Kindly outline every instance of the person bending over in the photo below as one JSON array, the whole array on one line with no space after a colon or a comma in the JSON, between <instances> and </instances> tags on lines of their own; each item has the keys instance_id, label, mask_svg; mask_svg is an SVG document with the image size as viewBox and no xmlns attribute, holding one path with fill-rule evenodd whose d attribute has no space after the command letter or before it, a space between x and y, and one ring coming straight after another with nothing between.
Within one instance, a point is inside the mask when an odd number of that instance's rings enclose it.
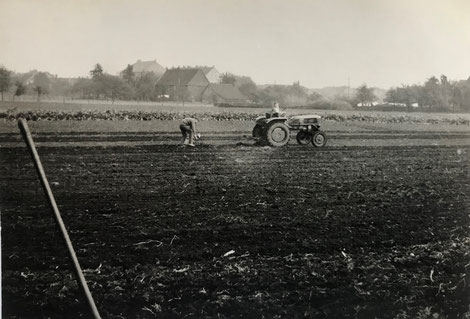
<instances>
[{"instance_id":1,"label":"person bending over","mask_svg":"<svg viewBox=\"0 0 470 319\"><path fill-rule=\"evenodd\" d=\"M180 125L180 129L182 133L183 141L182 140L183 145L186 145L194 147L195 146L194 141L197 137L196 128L197 119L196 119L188 117L183 119ZM188 134L189 136L189 141L188 138Z\"/></svg>"}]
</instances>

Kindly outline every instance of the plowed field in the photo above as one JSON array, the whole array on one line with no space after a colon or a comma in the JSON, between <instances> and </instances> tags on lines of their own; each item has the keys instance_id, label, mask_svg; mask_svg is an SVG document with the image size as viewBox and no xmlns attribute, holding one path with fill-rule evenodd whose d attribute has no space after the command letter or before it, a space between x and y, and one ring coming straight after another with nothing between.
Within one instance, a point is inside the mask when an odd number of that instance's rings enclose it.
<instances>
[{"instance_id":1,"label":"plowed field","mask_svg":"<svg viewBox=\"0 0 470 319\"><path fill-rule=\"evenodd\" d=\"M181 318L185 317L254 318L409 318L462 318L469 314L470 290L470 249L469 226L470 183L468 133L435 132L431 134L378 131L331 132L329 145L321 150L292 144L282 148L258 147L243 137L244 130L226 135L208 131L203 144L191 149L179 146L177 133L142 134L130 133L42 133L35 136L40 146L38 150L92 293L103 318ZM27 151L15 131L0 135L0 182L2 237L2 278L3 318L76 318L88 316L70 269L68 260Z\"/></svg>"}]
</instances>

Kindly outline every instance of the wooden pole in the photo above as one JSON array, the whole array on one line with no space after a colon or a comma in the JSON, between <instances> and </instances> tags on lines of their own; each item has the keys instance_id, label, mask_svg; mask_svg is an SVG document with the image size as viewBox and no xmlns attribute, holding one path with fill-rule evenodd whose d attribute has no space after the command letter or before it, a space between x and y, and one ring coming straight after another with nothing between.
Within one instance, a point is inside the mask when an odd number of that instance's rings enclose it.
<instances>
[{"instance_id":1,"label":"wooden pole","mask_svg":"<svg viewBox=\"0 0 470 319\"><path fill-rule=\"evenodd\" d=\"M67 231L56 203L51 189L46 176L38 154L33 140L26 121L27 120L21 119L18 122L19 127L31 155L41 183L43 187L44 191L54 215L57 225L59 226L62 237L67 247L69 255L74 267L74 271L76 279L89 304L90 310L95 319L101 319L98 311L85 279Z\"/></svg>"}]
</instances>

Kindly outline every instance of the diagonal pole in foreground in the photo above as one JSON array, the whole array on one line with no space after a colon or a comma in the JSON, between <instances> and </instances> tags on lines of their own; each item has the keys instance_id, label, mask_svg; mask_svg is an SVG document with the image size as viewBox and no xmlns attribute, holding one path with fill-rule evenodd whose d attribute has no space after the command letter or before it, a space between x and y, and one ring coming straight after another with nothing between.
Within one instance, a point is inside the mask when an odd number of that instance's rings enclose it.
<instances>
[{"instance_id":1,"label":"diagonal pole in foreground","mask_svg":"<svg viewBox=\"0 0 470 319\"><path fill-rule=\"evenodd\" d=\"M95 319L101 319L98 311L85 279L67 231L54 198L53 194L47 179L33 140L26 120L20 119L18 122L19 127L31 155L40 180L51 208L53 211L57 225L59 226L62 237L64 240L68 250L69 256L73 263L75 276L86 298L92 313Z\"/></svg>"}]
</instances>

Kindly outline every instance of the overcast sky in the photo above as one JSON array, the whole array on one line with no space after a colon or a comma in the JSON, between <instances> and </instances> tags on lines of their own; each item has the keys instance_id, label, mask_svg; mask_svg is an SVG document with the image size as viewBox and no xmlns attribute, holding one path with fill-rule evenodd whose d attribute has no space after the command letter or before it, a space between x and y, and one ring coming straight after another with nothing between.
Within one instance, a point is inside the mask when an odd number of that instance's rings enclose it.
<instances>
[{"instance_id":1,"label":"overcast sky","mask_svg":"<svg viewBox=\"0 0 470 319\"><path fill-rule=\"evenodd\" d=\"M35 69L46 71L65 77L87 76L97 61L102 64L106 72L114 74L138 60L156 60L165 67L189 65L215 65L219 71L251 76L257 84L277 83L287 85L299 80L302 85L312 88L346 85L357 86L364 83L384 88L406 84L421 83L430 76L445 74L451 79L467 79L470 75L470 1L466 0L284 0L77 0L73 1L55 0L0 0L0 64L19 73Z\"/></svg>"}]
</instances>

